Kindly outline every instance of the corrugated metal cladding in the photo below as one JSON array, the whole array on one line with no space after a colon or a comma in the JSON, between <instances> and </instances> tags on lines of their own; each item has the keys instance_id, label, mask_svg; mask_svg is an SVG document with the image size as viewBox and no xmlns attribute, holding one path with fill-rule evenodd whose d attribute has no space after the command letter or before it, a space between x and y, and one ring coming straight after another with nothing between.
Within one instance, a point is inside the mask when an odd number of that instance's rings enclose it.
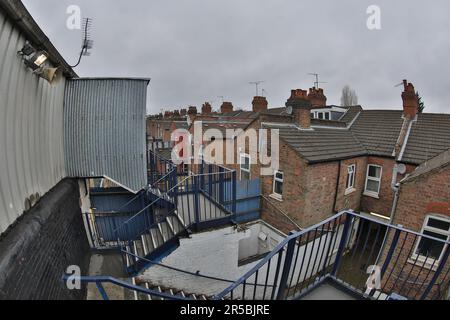
<instances>
[{"instance_id":1,"label":"corrugated metal cladding","mask_svg":"<svg viewBox=\"0 0 450 320\"><path fill-rule=\"evenodd\" d=\"M26 39L0 11L0 234L24 212L26 199L34 198L37 194L41 196L47 192L65 176L63 146L63 106L65 79L63 78L51 85L43 79L33 74L31 70L25 67L17 53L23 46Z\"/></svg>"},{"instance_id":2,"label":"corrugated metal cladding","mask_svg":"<svg viewBox=\"0 0 450 320\"><path fill-rule=\"evenodd\" d=\"M149 79L104 79L86 78L69 80L66 87L64 113L64 138L66 170L69 177L97 177L104 176L133 192L141 190L146 184L146 137L145 130L146 96Z\"/></svg>"}]
</instances>

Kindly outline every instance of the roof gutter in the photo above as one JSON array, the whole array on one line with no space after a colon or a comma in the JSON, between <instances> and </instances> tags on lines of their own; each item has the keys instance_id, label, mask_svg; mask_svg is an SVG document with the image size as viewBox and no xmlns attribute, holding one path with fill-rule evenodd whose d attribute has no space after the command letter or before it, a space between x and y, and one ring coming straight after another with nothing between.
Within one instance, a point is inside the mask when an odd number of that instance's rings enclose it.
<instances>
[{"instance_id":1,"label":"roof gutter","mask_svg":"<svg viewBox=\"0 0 450 320\"><path fill-rule=\"evenodd\" d=\"M60 67L62 70L64 75L69 78L77 78L78 76L75 72L65 60L47 37L20 0L10 0L8 1L0 1L0 7L12 21L23 33L36 49L41 50L45 50L49 55L48 59L56 66Z\"/></svg>"}]
</instances>

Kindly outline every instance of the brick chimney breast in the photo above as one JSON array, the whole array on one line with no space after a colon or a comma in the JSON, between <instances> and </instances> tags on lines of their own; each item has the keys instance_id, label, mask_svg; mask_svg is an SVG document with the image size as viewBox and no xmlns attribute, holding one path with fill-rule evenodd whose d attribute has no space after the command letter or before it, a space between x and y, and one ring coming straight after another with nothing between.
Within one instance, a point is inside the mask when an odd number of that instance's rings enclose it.
<instances>
[{"instance_id":1,"label":"brick chimney breast","mask_svg":"<svg viewBox=\"0 0 450 320\"><path fill-rule=\"evenodd\" d=\"M416 93L415 89L412 83L408 83L407 80L403 80L404 90L402 93L403 107L403 114L406 118L413 119L415 118L418 112L418 97Z\"/></svg>"},{"instance_id":2,"label":"brick chimney breast","mask_svg":"<svg viewBox=\"0 0 450 320\"><path fill-rule=\"evenodd\" d=\"M313 107L325 107L327 99L323 92L323 89L321 88L316 88L314 87L309 89L308 98L310 101Z\"/></svg>"},{"instance_id":3,"label":"brick chimney breast","mask_svg":"<svg viewBox=\"0 0 450 320\"><path fill-rule=\"evenodd\" d=\"M266 98L261 96L255 96L253 99L252 104L252 108L253 112L260 112L268 109L268 103Z\"/></svg>"},{"instance_id":4,"label":"brick chimney breast","mask_svg":"<svg viewBox=\"0 0 450 320\"><path fill-rule=\"evenodd\" d=\"M232 112L234 107L233 106L231 102L223 102L220 109L222 114L225 113L227 113Z\"/></svg>"},{"instance_id":5,"label":"brick chimney breast","mask_svg":"<svg viewBox=\"0 0 450 320\"><path fill-rule=\"evenodd\" d=\"M286 107L292 107L293 111L293 116L296 123L303 129L310 129L311 125L311 110L312 106L310 101L308 99L307 91L300 89L291 90L291 94L290 98L286 101Z\"/></svg>"},{"instance_id":6,"label":"brick chimney breast","mask_svg":"<svg viewBox=\"0 0 450 320\"><path fill-rule=\"evenodd\" d=\"M210 114L212 112L212 108L209 102L205 102L202 106L202 114Z\"/></svg>"}]
</instances>

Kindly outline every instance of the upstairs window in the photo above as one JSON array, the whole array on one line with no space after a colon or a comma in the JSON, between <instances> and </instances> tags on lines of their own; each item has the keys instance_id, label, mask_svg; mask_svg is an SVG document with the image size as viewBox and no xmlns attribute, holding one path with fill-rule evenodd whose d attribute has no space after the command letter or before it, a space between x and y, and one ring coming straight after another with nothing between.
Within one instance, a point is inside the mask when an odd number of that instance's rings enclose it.
<instances>
[{"instance_id":1,"label":"upstairs window","mask_svg":"<svg viewBox=\"0 0 450 320\"><path fill-rule=\"evenodd\" d=\"M313 118L317 119L321 119L330 120L330 112L326 111L314 111L313 113L312 111Z\"/></svg>"},{"instance_id":2,"label":"upstairs window","mask_svg":"<svg viewBox=\"0 0 450 320\"><path fill-rule=\"evenodd\" d=\"M355 179L356 165L354 164L347 166L347 174L346 189L346 193L350 193L350 192L355 190L354 183L355 183Z\"/></svg>"},{"instance_id":3,"label":"upstairs window","mask_svg":"<svg viewBox=\"0 0 450 320\"><path fill-rule=\"evenodd\" d=\"M368 166L367 173L365 189L365 194L371 196L378 197L380 189L381 184L382 168L381 166L369 164Z\"/></svg>"},{"instance_id":4,"label":"upstairs window","mask_svg":"<svg viewBox=\"0 0 450 320\"><path fill-rule=\"evenodd\" d=\"M240 180L250 180L250 156L247 154L241 154L240 157Z\"/></svg>"},{"instance_id":5,"label":"upstairs window","mask_svg":"<svg viewBox=\"0 0 450 320\"><path fill-rule=\"evenodd\" d=\"M433 267L437 267L439 261L444 253L445 245L446 243L424 237L420 237L416 245L412 260L416 261L417 260L432 265ZM422 230L422 234L445 241L450 239L450 219L431 215L426 217Z\"/></svg>"},{"instance_id":6,"label":"upstairs window","mask_svg":"<svg viewBox=\"0 0 450 320\"><path fill-rule=\"evenodd\" d=\"M273 188L273 195L275 195L277 197L281 198L283 193L283 189L284 175L282 171L275 171L274 175Z\"/></svg>"}]
</instances>

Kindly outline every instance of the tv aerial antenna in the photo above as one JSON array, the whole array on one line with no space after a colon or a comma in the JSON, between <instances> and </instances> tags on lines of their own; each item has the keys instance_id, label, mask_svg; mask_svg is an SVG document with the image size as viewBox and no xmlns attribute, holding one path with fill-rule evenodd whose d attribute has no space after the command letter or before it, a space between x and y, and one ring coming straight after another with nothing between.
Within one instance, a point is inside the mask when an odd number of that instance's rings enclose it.
<instances>
[{"instance_id":1,"label":"tv aerial antenna","mask_svg":"<svg viewBox=\"0 0 450 320\"><path fill-rule=\"evenodd\" d=\"M262 97L265 97L268 92L266 91L268 90L262 89L261 92Z\"/></svg>"},{"instance_id":2,"label":"tv aerial antenna","mask_svg":"<svg viewBox=\"0 0 450 320\"><path fill-rule=\"evenodd\" d=\"M89 56L90 54L89 50L93 48L93 45L94 41L90 38L91 34L90 33L92 26L92 18L85 18L83 21L83 38L82 42L81 49L78 60L76 64L71 66L73 68L77 67L81 62L83 56Z\"/></svg>"},{"instance_id":3,"label":"tv aerial antenna","mask_svg":"<svg viewBox=\"0 0 450 320\"><path fill-rule=\"evenodd\" d=\"M258 86L262 83L266 82L264 81L260 81L262 80L258 81L249 82L249 84L255 85L256 91L256 96L258 96L259 90L258 91Z\"/></svg>"},{"instance_id":4,"label":"tv aerial antenna","mask_svg":"<svg viewBox=\"0 0 450 320\"><path fill-rule=\"evenodd\" d=\"M309 73L307 74L315 77L314 87L317 89L319 88L319 84L323 83L327 83L328 82L323 82L319 81L319 74L317 73Z\"/></svg>"}]
</instances>

